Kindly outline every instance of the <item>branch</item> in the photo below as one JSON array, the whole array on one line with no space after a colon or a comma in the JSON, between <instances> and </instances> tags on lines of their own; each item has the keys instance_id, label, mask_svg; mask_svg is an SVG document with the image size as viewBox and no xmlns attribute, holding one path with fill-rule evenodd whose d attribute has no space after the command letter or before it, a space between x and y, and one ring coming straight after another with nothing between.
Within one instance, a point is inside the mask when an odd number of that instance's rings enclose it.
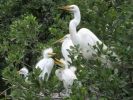
<instances>
[{"instance_id":1,"label":"branch","mask_svg":"<svg viewBox=\"0 0 133 100\"><path fill-rule=\"evenodd\" d=\"M7 90L11 89L12 88L10 87L6 89L0 93L0 96L4 94Z\"/></svg>"}]
</instances>

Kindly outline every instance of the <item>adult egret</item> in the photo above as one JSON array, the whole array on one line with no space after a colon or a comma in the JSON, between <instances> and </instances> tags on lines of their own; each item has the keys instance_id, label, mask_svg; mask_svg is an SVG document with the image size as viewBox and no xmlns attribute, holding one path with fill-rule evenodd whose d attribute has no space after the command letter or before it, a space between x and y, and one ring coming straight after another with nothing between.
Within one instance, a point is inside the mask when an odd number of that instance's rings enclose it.
<instances>
[{"instance_id":1,"label":"adult egret","mask_svg":"<svg viewBox=\"0 0 133 100\"><path fill-rule=\"evenodd\" d=\"M69 65L69 62L72 63L72 61L70 57L68 56L70 55L69 52L70 51L73 50L70 48L75 46L74 45L72 42L71 37L70 39L70 34L68 34L66 35L62 38L56 41L55 43L60 42L62 43L61 50L63 56L68 65ZM68 51L68 50L69 50L69 51Z\"/></svg>"},{"instance_id":2,"label":"adult egret","mask_svg":"<svg viewBox=\"0 0 133 100\"><path fill-rule=\"evenodd\" d=\"M40 79L44 80L46 74L47 72L47 76L46 80L48 80L51 72L54 65L54 61L51 57L56 54L54 52L53 54L53 49L51 48L47 48L49 49L45 49L43 52L43 59L42 59L36 64L35 68L40 68L42 72L41 73L39 76Z\"/></svg>"},{"instance_id":3,"label":"adult egret","mask_svg":"<svg viewBox=\"0 0 133 100\"><path fill-rule=\"evenodd\" d=\"M97 45L97 41L99 44L102 44L102 43L95 34L88 29L86 28L82 28L77 32L76 28L79 24L81 19L80 11L77 5L70 5L66 6L59 8L65 10L72 12L74 14L74 18L70 21L69 26L69 31L71 38L72 41L74 45L79 45L84 58L88 59L92 59L93 58L93 54L96 54L96 50L92 47L95 45ZM103 44L103 48L103 49L107 49L106 45Z\"/></svg>"},{"instance_id":4,"label":"adult egret","mask_svg":"<svg viewBox=\"0 0 133 100\"><path fill-rule=\"evenodd\" d=\"M55 63L63 67L65 68L63 68L57 69L55 72L56 75L60 81L63 81L63 84L66 91L65 92L65 96L70 96L71 90L71 88L73 84L74 80L78 79L77 78L75 74L76 68L74 66L70 66L70 68L66 67L67 62L66 64L65 61L66 60L60 59L62 60L58 60L56 59Z\"/></svg>"}]
</instances>

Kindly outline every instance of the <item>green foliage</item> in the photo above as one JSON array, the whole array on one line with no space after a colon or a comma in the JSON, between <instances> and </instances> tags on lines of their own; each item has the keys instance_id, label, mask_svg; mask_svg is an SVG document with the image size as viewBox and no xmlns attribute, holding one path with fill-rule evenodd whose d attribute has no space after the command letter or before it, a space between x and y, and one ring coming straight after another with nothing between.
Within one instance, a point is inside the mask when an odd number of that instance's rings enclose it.
<instances>
[{"instance_id":1,"label":"green foliage","mask_svg":"<svg viewBox=\"0 0 133 100\"><path fill-rule=\"evenodd\" d=\"M87 92L85 93L79 93L83 95L83 97L89 96L89 98L93 100L94 98L103 99L101 98L110 99L119 99L126 96L128 93L129 92L127 88L126 87L127 83L126 82L127 75L123 76L121 76L125 74L119 70L122 68L120 67L121 65L118 66L118 61L114 61L113 65L114 66L110 68L109 69L107 65L103 65L100 59L98 59L87 61L86 60L82 58L81 54L79 52L78 46L77 48L73 48L73 51L71 53L71 58L73 58L73 64L71 65L75 65L78 68L77 73L78 78L80 81L82 85L81 85L80 89L85 89L83 90ZM77 83L73 89L74 92L72 96L76 97L77 96L80 94L78 93L77 92L78 87L77 89L78 84ZM75 53L76 54L80 54L76 57L78 58L74 58ZM111 55L105 55L111 58ZM101 58L99 54L97 58ZM122 75L120 74L123 73ZM102 54L104 54L103 52Z\"/></svg>"},{"instance_id":2,"label":"green foliage","mask_svg":"<svg viewBox=\"0 0 133 100\"><path fill-rule=\"evenodd\" d=\"M18 40L22 40L23 41L28 39L29 38L33 40L34 41L36 39L37 35L38 32L39 34L39 29L40 27L35 19L36 18L32 15L28 15L30 16L24 16L22 20L18 20L14 21L10 27L11 33L10 31L11 37L12 38L18 38Z\"/></svg>"},{"instance_id":3,"label":"green foliage","mask_svg":"<svg viewBox=\"0 0 133 100\"><path fill-rule=\"evenodd\" d=\"M69 33L68 26L70 19L72 18L71 15L65 12L65 13L57 9L59 6L69 4L75 4L79 6L81 13L82 18L81 23L78 27L78 29L85 27L89 29L97 35L109 48L108 50L111 50L117 54L121 62L120 64L114 56L112 52L108 52L100 49L103 45L99 45L99 47L94 47L98 52L97 59L88 61L84 59L79 51L78 47L72 48L71 57L73 61L72 65L74 65L78 68L76 73L78 80L74 82L74 85L72 89L72 93L70 98L63 98L69 100L84 100L88 98L91 100L132 100L133 86L132 88L133 80L133 55L132 57L133 51L133 33L133 18L132 20L133 12L133 5L131 0L66 0L57 0L59 1L51 0L1 0L0 3L0 42L1 40L0 49L0 71L3 76L0 75L2 81L6 82L8 87L4 88L2 83L0 86L0 92L9 87L10 93L4 96L5 99L11 98L14 100L37 100L41 99L44 100L51 99L51 93L60 93L63 89L63 84L59 81L55 75L56 65L52 71L50 78L48 82L39 80L37 76L41 73L38 69L34 69L34 67L39 58L41 54L42 49L49 47L53 47L57 54L56 56L57 58L61 57L60 44L54 45L52 43L64 35ZM25 65L30 71L27 83L22 76L17 73L18 70ZM106 58L113 62L112 68L107 68L107 65L102 65L100 58L102 54L106 55Z\"/></svg>"},{"instance_id":4,"label":"green foliage","mask_svg":"<svg viewBox=\"0 0 133 100\"><path fill-rule=\"evenodd\" d=\"M12 25L10 25L9 37L8 50L8 55L7 60L9 63L9 67L11 63L20 64L23 58L25 58L25 53L29 53L29 52L33 53L36 51L32 49L35 48L37 40L38 40L38 37L37 36L39 32L40 26L36 20L36 18L32 15L25 15L20 19L18 19L13 22L12 21ZM24 61L23 61L24 63L26 62Z\"/></svg>"}]
</instances>

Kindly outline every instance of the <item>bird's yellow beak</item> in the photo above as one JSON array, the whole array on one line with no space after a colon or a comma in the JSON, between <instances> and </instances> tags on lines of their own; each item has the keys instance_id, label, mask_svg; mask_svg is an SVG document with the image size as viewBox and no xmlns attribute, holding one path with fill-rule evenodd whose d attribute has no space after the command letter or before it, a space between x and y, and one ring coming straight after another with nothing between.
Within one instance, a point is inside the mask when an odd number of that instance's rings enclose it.
<instances>
[{"instance_id":1,"label":"bird's yellow beak","mask_svg":"<svg viewBox=\"0 0 133 100\"><path fill-rule=\"evenodd\" d=\"M48 53L48 55L53 56L57 53Z\"/></svg>"},{"instance_id":2,"label":"bird's yellow beak","mask_svg":"<svg viewBox=\"0 0 133 100\"><path fill-rule=\"evenodd\" d=\"M69 11L70 11L70 6L68 4L67 6L59 7L58 9Z\"/></svg>"},{"instance_id":3,"label":"bird's yellow beak","mask_svg":"<svg viewBox=\"0 0 133 100\"><path fill-rule=\"evenodd\" d=\"M60 43L62 43L64 39L64 37L54 42L53 44Z\"/></svg>"},{"instance_id":4,"label":"bird's yellow beak","mask_svg":"<svg viewBox=\"0 0 133 100\"><path fill-rule=\"evenodd\" d=\"M56 57L54 60L55 64L59 65L60 66L65 64L58 59Z\"/></svg>"}]
</instances>

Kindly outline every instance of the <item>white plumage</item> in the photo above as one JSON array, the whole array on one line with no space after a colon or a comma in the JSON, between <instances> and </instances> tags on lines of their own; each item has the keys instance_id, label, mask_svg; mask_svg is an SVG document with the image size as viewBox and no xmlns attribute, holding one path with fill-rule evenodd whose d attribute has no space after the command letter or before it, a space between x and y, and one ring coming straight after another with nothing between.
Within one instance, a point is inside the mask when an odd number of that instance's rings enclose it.
<instances>
[{"instance_id":1,"label":"white plumage","mask_svg":"<svg viewBox=\"0 0 133 100\"><path fill-rule=\"evenodd\" d=\"M41 73L39 76L39 79L40 77L43 81L44 80L46 73L47 75L46 81L47 80L48 80L51 72L53 68L54 64L54 60L50 57L53 55L54 55L53 50L52 48L47 48L49 49L45 49L43 52L43 59L42 59L37 63L35 68L40 68L42 72Z\"/></svg>"},{"instance_id":2,"label":"white plumage","mask_svg":"<svg viewBox=\"0 0 133 100\"><path fill-rule=\"evenodd\" d=\"M69 31L71 39L74 45L79 45L80 52L81 52L84 58L89 60L92 59L99 59L102 63L102 64L107 66L105 67L110 67L112 66L111 62L106 55L103 54L102 53L100 57L97 56L98 52L98 51L99 50L95 49L94 48L95 45L98 49L100 44L101 45L104 47L100 48L100 49L104 50L108 50L107 46L100 40L98 38L95 34L88 29L86 28L81 28L78 32L76 28L79 24L81 19L80 11L77 5L70 5L68 6L61 7L61 9L69 11L74 14L74 18L70 21L69 26ZM116 54L116 58L119 60L117 61L120 61L118 56Z\"/></svg>"},{"instance_id":3,"label":"white plumage","mask_svg":"<svg viewBox=\"0 0 133 100\"><path fill-rule=\"evenodd\" d=\"M69 62L72 63L71 58L69 57L70 54L69 54L69 51L73 50L71 49L71 47L74 47L73 43L72 43L72 40L71 41L70 34L68 34L64 36L64 39L62 43L61 52L62 52L62 54L68 65L69 65ZM69 51L68 50L69 50Z\"/></svg>"},{"instance_id":4,"label":"white plumage","mask_svg":"<svg viewBox=\"0 0 133 100\"><path fill-rule=\"evenodd\" d=\"M73 62L72 61L70 57L68 56L70 56L69 51L72 51L71 47L74 47L74 45L71 39L70 34L65 35L63 38L62 38L58 40L55 42L54 43L54 44L58 42L61 42L62 43L61 50L62 55L65 60L67 64L67 65L71 65L69 64Z\"/></svg>"},{"instance_id":5,"label":"white plumage","mask_svg":"<svg viewBox=\"0 0 133 100\"><path fill-rule=\"evenodd\" d=\"M84 58L89 59L93 59L93 54L97 54L97 49L96 51L93 47L95 44L97 47L97 43L102 44L102 42L89 30L85 28L83 28L79 30L78 33L77 33L82 40L82 42L81 40L79 44L81 49L81 50L84 57ZM103 50L106 50L107 48L107 46L103 44Z\"/></svg>"},{"instance_id":6,"label":"white plumage","mask_svg":"<svg viewBox=\"0 0 133 100\"><path fill-rule=\"evenodd\" d=\"M69 67L71 68L66 67L66 62L63 67L64 67L66 68L61 68L56 70L55 73L59 80L64 82L63 83L63 84L66 91L67 96L69 96L71 92L71 88L75 79L77 79L76 75L75 74L76 68L72 66ZM61 63L64 63L65 61L66 60L61 60L60 59ZM64 62L62 62L62 61L63 61Z\"/></svg>"},{"instance_id":7,"label":"white plumage","mask_svg":"<svg viewBox=\"0 0 133 100\"><path fill-rule=\"evenodd\" d=\"M25 67L22 68L18 71L20 75L23 75L25 79L25 82L28 82L28 78L29 70Z\"/></svg>"},{"instance_id":8,"label":"white plumage","mask_svg":"<svg viewBox=\"0 0 133 100\"><path fill-rule=\"evenodd\" d=\"M19 74L24 75L25 79L27 77L29 72L27 68L25 67L24 67L19 70Z\"/></svg>"},{"instance_id":9,"label":"white plumage","mask_svg":"<svg viewBox=\"0 0 133 100\"><path fill-rule=\"evenodd\" d=\"M71 6L67 6L60 8L66 10L67 10L73 13L74 15L74 19L71 20L69 24L69 31L71 38L72 41L74 45L79 45L80 47L81 53L82 53L84 58L88 59L92 59L93 58L93 54L96 54L96 52L93 47L95 44L96 46L98 41L100 45L101 43L102 45L102 43L95 34L90 31L89 29L85 28L80 29L77 33L77 31L76 27L79 25L81 18L80 11L78 7L79 6L73 5L69 5ZM105 46L104 44L103 49L107 49L106 44Z\"/></svg>"}]
</instances>

